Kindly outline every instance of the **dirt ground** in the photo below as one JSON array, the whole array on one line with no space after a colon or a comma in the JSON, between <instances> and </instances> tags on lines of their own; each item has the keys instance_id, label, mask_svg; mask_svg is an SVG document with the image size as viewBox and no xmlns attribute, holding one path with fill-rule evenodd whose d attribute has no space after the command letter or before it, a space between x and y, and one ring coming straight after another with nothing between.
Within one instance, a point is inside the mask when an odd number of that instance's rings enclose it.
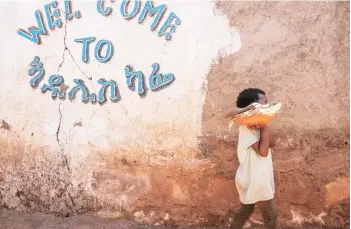
<instances>
[{"instance_id":1,"label":"dirt ground","mask_svg":"<svg viewBox=\"0 0 351 229\"><path fill-rule=\"evenodd\" d=\"M134 221L119 219L105 219L89 215L83 215L68 217L65 218L41 213L24 213L11 211L4 209L0 209L0 229L169 229L173 228L184 229L190 229L181 227L167 226L141 225ZM317 225L305 225L298 227L281 228L284 229L338 229L336 228L329 228ZM227 227L197 227L192 229L223 229ZM263 229L263 226L254 226L249 229Z\"/></svg>"}]
</instances>

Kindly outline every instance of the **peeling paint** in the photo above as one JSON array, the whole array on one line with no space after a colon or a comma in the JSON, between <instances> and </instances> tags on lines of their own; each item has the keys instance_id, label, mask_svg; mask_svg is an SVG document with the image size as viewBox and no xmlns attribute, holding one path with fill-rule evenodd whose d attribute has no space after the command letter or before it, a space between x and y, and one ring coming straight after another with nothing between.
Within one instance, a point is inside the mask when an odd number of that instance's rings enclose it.
<instances>
[{"instance_id":1,"label":"peeling paint","mask_svg":"<svg viewBox=\"0 0 351 229\"><path fill-rule=\"evenodd\" d=\"M11 130L12 126L9 124L4 120L2 120L2 123L0 127L2 129L9 131Z\"/></svg>"},{"instance_id":2,"label":"peeling paint","mask_svg":"<svg viewBox=\"0 0 351 229\"><path fill-rule=\"evenodd\" d=\"M238 162L235 156L236 133L228 131L221 114L234 104L237 92L243 87L263 86L272 100L284 100L285 108L275 125L279 136L274 152L277 179L276 194L280 217L286 222L300 223L309 217L320 223L327 223L337 218L340 225L344 225L347 208L345 202L349 197L333 198L330 206L325 205L324 186L349 173L349 129L345 127L349 119L348 99L334 101L331 97L349 98L344 77L350 71L345 68L348 56L346 51L348 31L345 20L350 15L344 2L263 2L199 1L162 1L183 20L171 42L149 30L155 19L146 16L142 27L137 20L125 20L115 13L105 17L96 12L96 2L74 1L74 7L81 12L80 19L67 22L67 18L61 26L42 38L42 45L30 44L15 32L24 22L33 23L33 14L43 3L33 1L0 1L0 15L8 21L3 30L5 35L1 47L4 53L12 53L0 57L2 74L5 78L0 86L0 108L2 121L0 135L0 186L0 206L19 211L44 211L66 216L89 212L107 218L123 217L153 224L197 226L206 224L229 225L239 204L233 178ZM58 85L62 93L73 85L73 79L86 79L94 95L101 86L96 79L114 79L123 97L118 103L106 103L102 106L67 101L43 96L28 85L28 65L36 54L45 65L45 71L65 75L65 81ZM130 90L123 68L132 62L136 71L151 75L155 63L176 77L171 87L143 96ZM93 59L87 64L81 61L82 47L74 41L78 37L85 37L92 34L111 41L115 48L114 58L103 64ZM334 185L333 193L341 187ZM115 7L118 3L108 2Z\"/></svg>"}]
</instances>

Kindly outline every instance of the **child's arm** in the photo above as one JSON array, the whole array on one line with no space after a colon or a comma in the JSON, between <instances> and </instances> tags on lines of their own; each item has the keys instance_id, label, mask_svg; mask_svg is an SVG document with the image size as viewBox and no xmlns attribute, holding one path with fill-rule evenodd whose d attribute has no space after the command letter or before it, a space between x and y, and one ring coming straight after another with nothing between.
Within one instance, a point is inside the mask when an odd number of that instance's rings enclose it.
<instances>
[{"instance_id":1,"label":"child's arm","mask_svg":"<svg viewBox=\"0 0 351 229\"><path fill-rule=\"evenodd\" d=\"M225 118L229 118L235 115L246 111L252 109L256 107L254 105L250 105L244 108L233 108L228 111L224 116Z\"/></svg>"},{"instance_id":2,"label":"child's arm","mask_svg":"<svg viewBox=\"0 0 351 229\"><path fill-rule=\"evenodd\" d=\"M229 118L237 114L241 113L241 110L243 109L239 108L233 108L231 109L225 113L224 117L227 118Z\"/></svg>"},{"instance_id":3,"label":"child's arm","mask_svg":"<svg viewBox=\"0 0 351 229\"><path fill-rule=\"evenodd\" d=\"M267 157L270 145L270 140L268 128L267 126L263 126L260 130L260 141L257 142L252 145L253 149L261 156L263 157Z\"/></svg>"}]
</instances>

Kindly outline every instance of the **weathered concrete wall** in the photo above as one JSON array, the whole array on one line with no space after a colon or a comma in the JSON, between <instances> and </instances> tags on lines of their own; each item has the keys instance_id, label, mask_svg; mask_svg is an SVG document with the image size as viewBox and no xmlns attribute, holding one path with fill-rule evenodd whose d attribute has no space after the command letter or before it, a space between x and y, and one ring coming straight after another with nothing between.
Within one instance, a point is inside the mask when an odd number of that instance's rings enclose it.
<instances>
[{"instance_id":1,"label":"weathered concrete wall","mask_svg":"<svg viewBox=\"0 0 351 229\"><path fill-rule=\"evenodd\" d=\"M26 29L36 23L34 13L39 8L43 13L45 1L1 2L1 16L5 22L1 51L8 54L1 57L2 82L0 96L1 141L0 160L0 205L12 209L28 211L57 212L65 215L90 211L104 217L123 217L151 223L198 224L228 224L239 202L233 179L237 164L235 153L236 131L228 131L227 122L220 115L233 105L238 92L245 87L256 86L266 90L270 100L280 100L285 105L273 128L279 137L274 153L277 188L277 200L282 222L299 221L311 214L329 224L344 224L348 213L341 210L349 196L349 18L348 3L236 2L198 2L166 1L167 11L156 31L149 30L153 20L149 17L140 25L135 18L126 21L119 12L121 1L105 4L114 8L109 16L101 16L96 9L96 1L73 1L73 10L79 9L82 15L80 19L75 18L41 37L41 45L36 44L16 34L17 29ZM114 103L109 100L102 104L82 103L80 91L72 101L51 98L51 92L41 93L40 88L52 74L63 75L68 91L74 86L73 79L83 79L90 91L97 94L101 86L96 81L101 78L114 79L121 99ZM173 73L176 80L158 92L150 90L142 97L127 87L124 66L129 65L143 72L147 89L151 65L159 62L161 73ZM36 90L29 85L28 68L35 55L43 62L46 74ZM181 25L177 27L170 42L156 34L171 10L181 19ZM114 47L114 54L110 61L101 64L94 59L93 50L99 39L110 40ZM82 46L73 39L96 36L90 52L90 63L81 62ZM63 1L58 6L63 9Z\"/></svg>"},{"instance_id":2,"label":"weathered concrete wall","mask_svg":"<svg viewBox=\"0 0 351 229\"><path fill-rule=\"evenodd\" d=\"M311 215L316 220L322 219L328 223L345 223L349 218L349 74L349 3L345 2L250 2L218 2L217 7L229 17L231 26L239 27L242 45L239 52L219 60L219 64L213 66L208 76L208 89L204 107L203 124L202 155L218 165L214 169L221 176L226 173L230 177L237 167L237 159L232 157L236 146L237 131L228 130L227 124L219 115L235 104L237 94L246 87L260 87L267 93L268 101L280 101L284 105L278 118L273 124L272 130L277 137L277 143L273 153L276 187L276 199L282 218L298 222ZM344 209L339 207L345 205Z\"/></svg>"}]
</instances>

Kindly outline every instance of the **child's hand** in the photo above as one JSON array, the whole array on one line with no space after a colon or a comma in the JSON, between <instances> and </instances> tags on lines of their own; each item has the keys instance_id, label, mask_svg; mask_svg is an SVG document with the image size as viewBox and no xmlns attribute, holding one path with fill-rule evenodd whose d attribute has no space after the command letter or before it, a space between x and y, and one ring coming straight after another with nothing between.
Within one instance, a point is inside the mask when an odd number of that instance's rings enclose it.
<instances>
[{"instance_id":1,"label":"child's hand","mask_svg":"<svg viewBox=\"0 0 351 229\"><path fill-rule=\"evenodd\" d=\"M248 106L247 107L248 111L249 110L257 108L255 107L259 105L256 103L257 104L254 103L252 104L251 104Z\"/></svg>"},{"instance_id":2,"label":"child's hand","mask_svg":"<svg viewBox=\"0 0 351 229\"><path fill-rule=\"evenodd\" d=\"M250 129L255 130L261 129L265 126L264 123L260 122L246 126Z\"/></svg>"}]
</instances>

